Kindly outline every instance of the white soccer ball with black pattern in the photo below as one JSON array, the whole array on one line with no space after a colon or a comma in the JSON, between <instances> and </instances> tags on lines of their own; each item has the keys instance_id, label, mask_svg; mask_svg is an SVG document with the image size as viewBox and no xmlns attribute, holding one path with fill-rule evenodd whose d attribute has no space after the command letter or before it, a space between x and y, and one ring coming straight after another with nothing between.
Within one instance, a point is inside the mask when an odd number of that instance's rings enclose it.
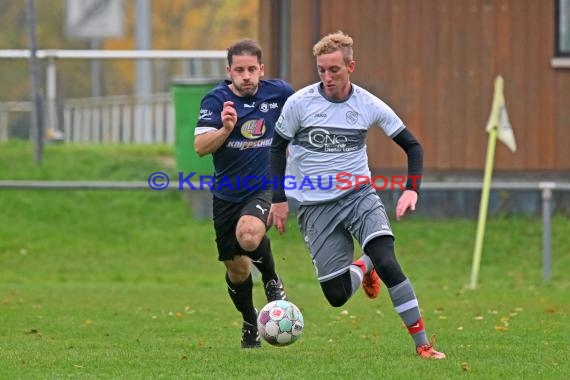
<instances>
[{"instance_id":1,"label":"white soccer ball with black pattern","mask_svg":"<svg viewBox=\"0 0 570 380\"><path fill-rule=\"evenodd\" d=\"M258 330L261 337L270 344L276 346L285 346L293 343L299 338L303 331L304 327L304 321L303 316L298 307L289 301L281 300L268 303L259 311L257 322Z\"/></svg>"}]
</instances>

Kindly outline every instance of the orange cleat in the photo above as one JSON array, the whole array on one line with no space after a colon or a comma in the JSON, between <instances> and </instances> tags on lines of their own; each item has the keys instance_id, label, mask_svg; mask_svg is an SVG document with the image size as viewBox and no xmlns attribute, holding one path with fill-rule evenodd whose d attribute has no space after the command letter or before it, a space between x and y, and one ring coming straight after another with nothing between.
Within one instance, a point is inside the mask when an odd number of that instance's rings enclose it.
<instances>
[{"instance_id":1,"label":"orange cleat","mask_svg":"<svg viewBox=\"0 0 570 380\"><path fill-rule=\"evenodd\" d=\"M423 358L440 359L445 359L446 357L445 353L440 352L435 350L434 347L430 344L427 344L416 347L416 351L419 356Z\"/></svg>"},{"instance_id":2,"label":"orange cleat","mask_svg":"<svg viewBox=\"0 0 570 380\"><path fill-rule=\"evenodd\" d=\"M380 278L374 268L372 271L364 275L362 285L364 291L369 298L374 299L377 297L380 292L381 286L381 282Z\"/></svg>"},{"instance_id":3,"label":"orange cleat","mask_svg":"<svg viewBox=\"0 0 570 380\"><path fill-rule=\"evenodd\" d=\"M359 267L362 271L364 275L363 277L362 286L365 293L369 298L374 299L378 296L381 288L381 282L380 278L376 272L374 268L368 273L366 273L366 267L364 263L360 260L356 260L353 264Z\"/></svg>"}]
</instances>

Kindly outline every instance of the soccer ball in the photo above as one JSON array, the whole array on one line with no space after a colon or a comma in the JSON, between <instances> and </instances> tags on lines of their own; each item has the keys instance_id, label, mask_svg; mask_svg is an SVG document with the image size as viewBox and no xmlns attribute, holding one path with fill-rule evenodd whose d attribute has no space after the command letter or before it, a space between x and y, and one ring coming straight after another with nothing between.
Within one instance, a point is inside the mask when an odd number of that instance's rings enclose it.
<instances>
[{"instance_id":1,"label":"soccer ball","mask_svg":"<svg viewBox=\"0 0 570 380\"><path fill-rule=\"evenodd\" d=\"M261 337L270 344L276 346L285 346L291 344L297 340L303 332L304 324L303 316L297 306L288 301L283 300L279 300L268 303L259 311L257 322L258 330Z\"/></svg>"}]
</instances>

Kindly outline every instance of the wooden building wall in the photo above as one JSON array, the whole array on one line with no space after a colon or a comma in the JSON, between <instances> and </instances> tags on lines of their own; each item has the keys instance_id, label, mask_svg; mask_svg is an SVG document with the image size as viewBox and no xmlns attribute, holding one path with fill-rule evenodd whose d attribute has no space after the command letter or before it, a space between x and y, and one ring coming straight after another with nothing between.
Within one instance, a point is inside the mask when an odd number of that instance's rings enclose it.
<instances>
[{"instance_id":1,"label":"wooden building wall","mask_svg":"<svg viewBox=\"0 0 570 380\"><path fill-rule=\"evenodd\" d=\"M550 63L554 48L554 0L289 0L290 10L288 61L291 83L298 88L318 80L312 49L315 40L328 33L342 30L353 37L357 66L351 80L377 95L392 107L424 145L426 171L482 170L484 163L488 136L485 127L491 106L494 78L500 74L505 78L505 96L510 119L519 149L513 154L501 143L497 142L496 170L521 173L532 171L570 171L570 69L553 68ZM266 74L277 76L285 55L279 53L280 29L280 5L278 1L260 1L260 40L266 52ZM402 151L378 131L373 131L368 141L371 168L395 169L405 167L405 157Z\"/></svg>"}]
</instances>

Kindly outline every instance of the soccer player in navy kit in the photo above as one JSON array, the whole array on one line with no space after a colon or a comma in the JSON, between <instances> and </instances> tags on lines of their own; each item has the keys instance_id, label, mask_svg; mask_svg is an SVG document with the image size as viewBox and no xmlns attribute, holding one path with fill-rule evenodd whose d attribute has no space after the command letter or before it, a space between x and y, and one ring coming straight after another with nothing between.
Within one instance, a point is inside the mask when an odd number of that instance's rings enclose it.
<instances>
[{"instance_id":1,"label":"soccer player in navy kit","mask_svg":"<svg viewBox=\"0 0 570 380\"><path fill-rule=\"evenodd\" d=\"M287 98L294 92L289 84L281 80L261 80L265 70L262 61L262 50L258 43L247 38L234 43L227 50L227 71L229 78L213 89L202 99L199 118L195 130L195 151L201 156L212 153L215 170L213 188L213 216L219 260L225 264L228 294L243 318L242 337L241 344L243 348L255 348L261 345L256 323L257 312L253 304L252 289L251 262L261 271L267 302L287 298L282 281L276 273L270 242L266 235L269 210L271 203L271 191L267 183L269 171L269 153L276 121Z\"/></svg>"},{"instance_id":2,"label":"soccer player in navy kit","mask_svg":"<svg viewBox=\"0 0 570 380\"><path fill-rule=\"evenodd\" d=\"M285 174L298 180L308 178L315 184L322 178L330 178L333 184L325 189L313 190L284 186L275 188L269 219L280 233L284 233L288 212L287 195L300 201L298 221L311 255L323 293L332 306L341 307L361 285L369 298L376 298L380 289L380 279L385 283L393 305L414 341L417 354L425 358L444 359L446 355L435 350L427 338L418 303L411 282L404 274L395 256L394 238L384 206L371 184L359 184L350 189L346 188L347 175L351 176L351 183L357 183L356 178L370 177L366 147L366 133L371 127L378 126L404 150L408 158L408 181L395 209L398 221L408 209L415 210L423 164L423 150L420 144L390 107L373 95L350 81L350 75L355 69L352 38L340 32L324 36L313 49L321 82L303 88L289 98L276 125L271 152L271 174L283 178ZM353 237L357 239L365 254L353 262L354 249ZM344 181L338 181L338 173L345 173Z\"/></svg>"}]
</instances>

